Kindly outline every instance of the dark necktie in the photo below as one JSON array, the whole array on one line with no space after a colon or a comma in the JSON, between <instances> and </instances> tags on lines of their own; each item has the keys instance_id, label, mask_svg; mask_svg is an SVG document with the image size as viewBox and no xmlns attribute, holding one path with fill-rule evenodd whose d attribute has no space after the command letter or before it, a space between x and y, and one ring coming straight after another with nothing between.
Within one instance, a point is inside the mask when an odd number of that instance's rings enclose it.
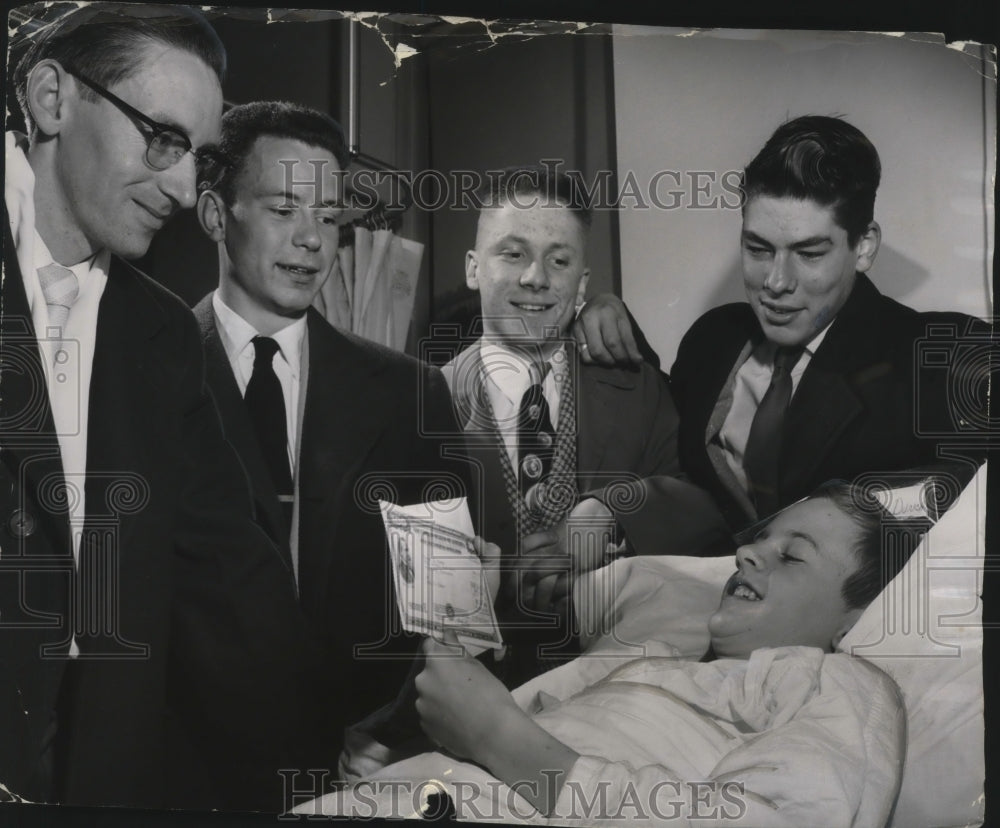
<instances>
[{"instance_id":1,"label":"dark necktie","mask_svg":"<svg viewBox=\"0 0 1000 828\"><path fill-rule=\"evenodd\" d=\"M749 433L743 464L748 480L750 491L755 501L758 517L764 517L776 511L779 505L779 460L786 412L792 395L792 384L791 371L801 355L803 347L779 347L774 355L772 376L769 386L757 409Z\"/></svg>"},{"instance_id":2,"label":"dark necktie","mask_svg":"<svg viewBox=\"0 0 1000 828\"><path fill-rule=\"evenodd\" d=\"M518 465L517 472L519 492L523 498L530 488L545 478L551 469L554 452L555 434L551 419L549 407L544 395L542 382L549 366L545 362L544 369L531 365L532 383L522 396L517 421L517 453Z\"/></svg>"},{"instance_id":3,"label":"dark necktie","mask_svg":"<svg viewBox=\"0 0 1000 828\"><path fill-rule=\"evenodd\" d=\"M258 336L252 340L255 351L253 372L247 386L244 399L257 436L259 446L279 497L292 497L293 489L287 450L287 425L285 405L281 385L273 369L273 359L278 350L278 344L271 338Z\"/></svg>"}]
</instances>

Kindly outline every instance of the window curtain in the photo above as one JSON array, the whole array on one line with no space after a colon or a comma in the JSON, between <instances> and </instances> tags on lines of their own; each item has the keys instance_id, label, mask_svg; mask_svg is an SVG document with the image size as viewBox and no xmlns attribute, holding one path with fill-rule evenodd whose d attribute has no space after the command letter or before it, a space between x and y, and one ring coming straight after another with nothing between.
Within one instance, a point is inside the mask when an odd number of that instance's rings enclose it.
<instances>
[{"instance_id":1,"label":"window curtain","mask_svg":"<svg viewBox=\"0 0 1000 828\"><path fill-rule=\"evenodd\" d=\"M399 351L405 350L412 315L424 245L398 235L399 218L377 214L364 217L342 228L338 254L330 275L313 303L331 324Z\"/></svg>"}]
</instances>

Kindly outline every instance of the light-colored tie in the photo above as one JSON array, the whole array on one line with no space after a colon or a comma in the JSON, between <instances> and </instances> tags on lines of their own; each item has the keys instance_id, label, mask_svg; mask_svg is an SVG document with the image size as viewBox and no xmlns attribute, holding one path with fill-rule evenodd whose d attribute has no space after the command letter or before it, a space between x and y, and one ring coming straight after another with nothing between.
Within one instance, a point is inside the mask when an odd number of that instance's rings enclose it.
<instances>
[{"instance_id":1,"label":"light-colored tie","mask_svg":"<svg viewBox=\"0 0 1000 828\"><path fill-rule=\"evenodd\" d=\"M75 272L54 262L37 270L41 287L48 308L49 326L58 330L54 337L56 346L53 351L53 359L56 364L66 361L68 355L63 347L63 338L70 311L79 294L79 282Z\"/></svg>"},{"instance_id":2,"label":"light-colored tie","mask_svg":"<svg viewBox=\"0 0 1000 828\"><path fill-rule=\"evenodd\" d=\"M62 336L72 306L78 297L79 293L79 283L76 274L71 270L56 263L52 263L38 269L38 274L43 294L48 307L49 321L51 327L58 327Z\"/></svg>"}]
</instances>

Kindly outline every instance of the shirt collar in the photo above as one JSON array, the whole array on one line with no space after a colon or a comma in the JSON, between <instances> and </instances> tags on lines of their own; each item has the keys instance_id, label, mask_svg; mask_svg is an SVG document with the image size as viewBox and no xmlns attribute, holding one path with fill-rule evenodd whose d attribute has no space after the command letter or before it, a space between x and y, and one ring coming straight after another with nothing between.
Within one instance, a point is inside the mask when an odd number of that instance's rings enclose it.
<instances>
[{"instance_id":1,"label":"shirt collar","mask_svg":"<svg viewBox=\"0 0 1000 828\"><path fill-rule=\"evenodd\" d=\"M805 346L805 350L809 355L810 357L814 356L830 328L833 323L832 319L828 324L809 341Z\"/></svg>"},{"instance_id":2,"label":"shirt collar","mask_svg":"<svg viewBox=\"0 0 1000 828\"><path fill-rule=\"evenodd\" d=\"M242 355L250 345L252 339L260 334L255 327L224 303L217 288L212 297L213 309L219 321L220 335L224 348L230 357ZM301 351L307 324L306 316L305 315L270 336L278 346L282 356L288 365L293 378L298 379L301 365Z\"/></svg>"},{"instance_id":3,"label":"shirt collar","mask_svg":"<svg viewBox=\"0 0 1000 828\"><path fill-rule=\"evenodd\" d=\"M89 279L96 273L107 276L110 260L110 253L107 249L103 249L83 261L71 266L60 264L54 260L45 242L34 227L33 267L36 273L41 268L52 264L56 264L68 270L72 271L77 278L81 293L85 289Z\"/></svg>"},{"instance_id":4,"label":"shirt collar","mask_svg":"<svg viewBox=\"0 0 1000 828\"><path fill-rule=\"evenodd\" d=\"M754 356L762 363L769 366L773 363L775 353L778 346L770 340L764 339L757 348L754 349ZM803 346L803 350L810 360L813 357L827 334L834 320L832 320L807 343ZM801 364L801 357L800 360L797 364Z\"/></svg>"},{"instance_id":5,"label":"shirt collar","mask_svg":"<svg viewBox=\"0 0 1000 828\"><path fill-rule=\"evenodd\" d=\"M484 341L480 345L480 357L486 375L490 382L498 388L511 403L518 404L531 383L529 360L519 351L507 347L496 341ZM550 366L565 365L565 359L554 359L556 354L565 353L565 345L560 345L559 349L546 360Z\"/></svg>"}]
</instances>

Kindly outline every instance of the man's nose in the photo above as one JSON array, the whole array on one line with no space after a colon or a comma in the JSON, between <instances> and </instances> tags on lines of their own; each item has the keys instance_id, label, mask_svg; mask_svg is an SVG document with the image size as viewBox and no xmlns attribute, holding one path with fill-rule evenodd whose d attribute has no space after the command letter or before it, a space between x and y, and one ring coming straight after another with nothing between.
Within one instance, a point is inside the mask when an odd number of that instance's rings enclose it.
<instances>
[{"instance_id":1,"label":"man's nose","mask_svg":"<svg viewBox=\"0 0 1000 828\"><path fill-rule=\"evenodd\" d=\"M292 241L294 245L312 251L318 250L322 242L317 220L308 209L301 209L295 227Z\"/></svg>"},{"instance_id":2,"label":"man's nose","mask_svg":"<svg viewBox=\"0 0 1000 828\"><path fill-rule=\"evenodd\" d=\"M791 264L787 255L779 252L774 256L764 282L764 289L773 294L780 294L794 290L795 280Z\"/></svg>"},{"instance_id":3,"label":"man's nose","mask_svg":"<svg viewBox=\"0 0 1000 828\"><path fill-rule=\"evenodd\" d=\"M174 165L158 173L160 190L165 194L177 205L177 209L186 209L191 208L196 204L197 186L195 161L193 153L188 152Z\"/></svg>"},{"instance_id":4,"label":"man's nose","mask_svg":"<svg viewBox=\"0 0 1000 828\"><path fill-rule=\"evenodd\" d=\"M548 276L543 263L536 259L528 264L526 268L521 272L520 283L522 286L540 289L547 287L549 284Z\"/></svg>"}]
</instances>

